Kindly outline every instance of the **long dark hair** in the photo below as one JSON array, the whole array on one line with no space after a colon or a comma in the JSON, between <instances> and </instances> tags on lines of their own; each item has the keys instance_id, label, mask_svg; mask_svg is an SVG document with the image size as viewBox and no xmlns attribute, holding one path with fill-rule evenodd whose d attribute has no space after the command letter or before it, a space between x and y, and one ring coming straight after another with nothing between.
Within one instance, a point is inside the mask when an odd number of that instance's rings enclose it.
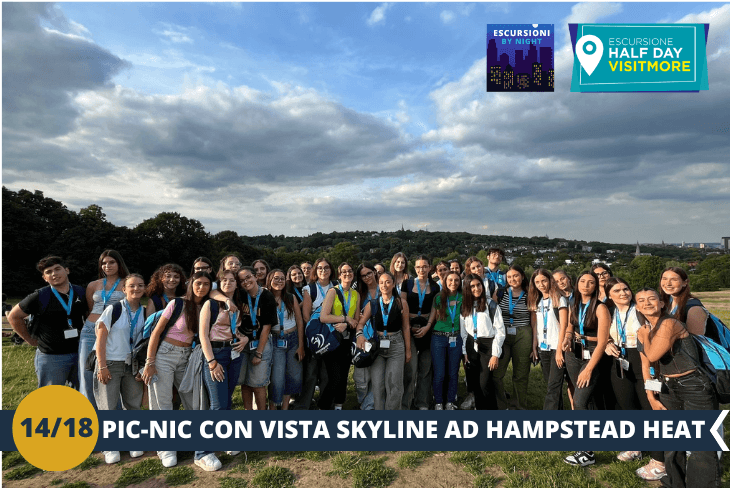
<instances>
[{"instance_id":1,"label":"long dark hair","mask_svg":"<svg viewBox=\"0 0 730 488\"><path fill-rule=\"evenodd\" d=\"M437 312L436 316L438 320L443 320L446 316L446 309L450 293L446 282L451 275L456 275L458 279L459 286L456 292L457 296L462 290L462 284L461 277L459 273L455 271L449 271L444 280L444 285L438 295L440 303L436 308ZM435 305L435 299L434 302Z\"/></svg>"},{"instance_id":2,"label":"long dark hair","mask_svg":"<svg viewBox=\"0 0 730 488\"><path fill-rule=\"evenodd\" d=\"M475 304L477 312L483 312L486 310L487 298L486 296L488 292L485 288L483 280L478 274L470 274L465 277L464 282L465 286L463 286L463 298L461 311L461 315L465 317L470 316ZM471 284L474 280L478 281L482 288L482 293L479 297L475 298L472 293L471 288Z\"/></svg>"},{"instance_id":3,"label":"long dark hair","mask_svg":"<svg viewBox=\"0 0 730 488\"><path fill-rule=\"evenodd\" d=\"M582 305L582 301L583 297L579 289L578 283L584 275L590 275L595 281L595 285L593 293L590 296L590 303L585 315L585 320L584 324L586 329L597 330L598 324L596 310L599 304L598 295L599 281L597 275L592 271L584 271L577 277L574 292L574 296L575 298L571 306L571 323L575 328L579 327L579 309Z\"/></svg>"},{"instance_id":4,"label":"long dark hair","mask_svg":"<svg viewBox=\"0 0 730 488\"><path fill-rule=\"evenodd\" d=\"M190 273L191 275L196 272L195 269L195 265L198 263L202 262L209 266L211 275L213 272L213 265L212 261L208 258L204 256L200 256L194 260Z\"/></svg>"},{"instance_id":5,"label":"long dark hair","mask_svg":"<svg viewBox=\"0 0 730 488\"><path fill-rule=\"evenodd\" d=\"M329 280L331 283L335 281L333 278L335 273L335 269L331 262L326 258L322 257L317 259L312 267L308 283L314 283L318 282L317 270L317 266L323 263L327 264L330 269L330 273Z\"/></svg>"},{"instance_id":6,"label":"long dark hair","mask_svg":"<svg viewBox=\"0 0 730 488\"><path fill-rule=\"evenodd\" d=\"M294 311L294 296L288 292L286 286L281 290L281 299L284 303L287 311L287 317L291 318ZM282 270L277 268L270 271L267 276L266 281L266 285L265 287L273 293L274 292L271 286L273 279L274 275L278 272L285 274ZM286 280L286 274L285 277Z\"/></svg>"},{"instance_id":7,"label":"long dark hair","mask_svg":"<svg viewBox=\"0 0 730 488\"><path fill-rule=\"evenodd\" d=\"M160 267L154 272L146 289L146 295L150 298L155 295L164 296L164 285L162 281L165 273L169 272L173 272L179 275L180 280L175 291L175 296L178 297L184 296L186 292L186 288L185 284L187 278L181 266L173 263L169 263Z\"/></svg>"},{"instance_id":8,"label":"long dark hair","mask_svg":"<svg viewBox=\"0 0 730 488\"><path fill-rule=\"evenodd\" d=\"M360 301L362 306L367 303L367 299L369 291L368 287L362 279L361 276L361 272L364 268L370 270L373 274L373 278L376 288L379 289L377 272L373 266L365 263L361 263L357 268L356 273L356 288L361 297Z\"/></svg>"},{"instance_id":9,"label":"long dark hair","mask_svg":"<svg viewBox=\"0 0 730 488\"><path fill-rule=\"evenodd\" d=\"M130 273L120 253L115 250L107 249L101 253L98 262L98 275L100 279L106 277L106 276L102 269L102 262L105 257L111 257L117 262L118 266L118 277L123 280Z\"/></svg>"},{"instance_id":10,"label":"long dark hair","mask_svg":"<svg viewBox=\"0 0 730 488\"><path fill-rule=\"evenodd\" d=\"M239 277L237 273L231 270L219 270L216 276L219 284L224 276L231 273L234 277L236 282L236 288L233 295L231 299L238 309L240 310L242 306L243 301L241 295L241 282Z\"/></svg>"},{"instance_id":11,"label":"long dark hair","mask_svg":"<svg viewBox=\"0 0 730 488\"><path fill-rule=\"evenodd\" d=\"M197 279L204 278L208 279L211 286L207 294L199 302L201 306L208 298L212 288L213 278L208 272L200 271L195 273L190 277L184 299L184 312L187 329L195 334L198 334L199 324L199 311L194 299L193 286L194 283Z\"/></svg>"},{"instance_id":12,"label":"long dark hair","mask_svg":"<svg viewBox=\"0 0 730 488\"><path fill-rule=\"evenodd\" d=\"M386 275L390 277L393 282L393 292L391 296L391 302L393 302L393 309L396 310L402 311L402 307L401 298L396 292L395 294L396 289L395 284L395 279L393 274L386 270L381 276L381 277ZM379 286L379 281L380 277L378 277L378 288Z\"/></svg>"},{"instance_id":13,"label":"long dark hair","mask_svg":"<svg viewBox=\"0 0 730 488\"><path fill-rule=\"evenodd\" d=\"M694 297L691 293L687 273L683 268L677 267L666 267L660 275L658 297L664 302L667 313L681 322L686 323L687 318L686 305L689 299ZM668 271L675 272L683 281L687 281L687 285L684 286L677 299L673 301L671 296L665 292L661 286L661 277ZM669 306L670 300L672 304L672 305L677 307L677 312L672 315Z\"/></svg>"},{"instance_id":14,"label":"long dark hair","mask_svg":"<svg viewBox=\"0 0 730 488\"><path fill-rule=\"evenodd\" d=\"M408 266L408 260L406 256L403 252L398 252L394 254L394 255L390 263L390 267L389 267L391 275L395 277L397 273L395 270L395 262L398 258L402 258L405 262L405 267L403 271L403 280L409 279ZM395 284L395 279L394 282Z\"/></svg>"},{"instance_id":15,"label":"long dark hair","mask_svg":"<svg viewBox=\"0 0 730 488\"><path fill-rule=\"evenodd\" d=\"M604 303L608 306L610 311L616 307L616 306L610 296L610 290L615 286L619 284L623 284L627 286L632 295L631 303L633 304L635 301L635 297L633 292L628 282L621 278L617 277L609 277L604 285L604 289L606 296L606 300ZM645 289L644 291L649 291Z\"/></svg>"},{"instance_id":16,"label":"long dark hair","mask_svg":"<svg viewBox=\"0 0 730 488\"><path fill-rule=\"evenodd\" d=\"M652 327L649 333L649 337L653 339L665 319L677 320L676 318L668 314L668 303L663 301L660 291L650 287L644 287L636 292L636 295L643 292L652 292L663 302L663 306L660 311L660 318L655 327ZM637 311L637 317L641 326L648 322L648 321L642 312ZM682 322L682 329L686 330L686 326ZM671 342L673 344L677 337L674 337Z\"/></svg>"},{"instance_id":17,"label":"long dark hair","mask_svg":"<svg viewBox=\"0 0 730 488\"><path fill-rule=\"evenodd\" d=\"M295 288L302 290L304 286L306 286L307 282L306 275L305 277L303 271L300 266L295 264L289 267L286 273L286 291L293 294ZM301 287L297 287L291 279L291 274L293 270L298 270L302 275L303 278Z\"/></svg>"},{"instance_id":18,"label":"long dark hair","mask_svg":"<svg viewBox=\"0 0 730 488\"><path fill-rule=\"evenodd\" d=\"M548 294L557 309L559 305L562 294L557 285L557 283L554 279L552 273L548 270L544 268L538 268L532 275L530 279L528 296L527 299L527 306L530 311L537 311L537 305L543 297L542 293L535 284L535 277L542 276L548 279L549 283L549 289Z\"/></svg>"}]
</instances>

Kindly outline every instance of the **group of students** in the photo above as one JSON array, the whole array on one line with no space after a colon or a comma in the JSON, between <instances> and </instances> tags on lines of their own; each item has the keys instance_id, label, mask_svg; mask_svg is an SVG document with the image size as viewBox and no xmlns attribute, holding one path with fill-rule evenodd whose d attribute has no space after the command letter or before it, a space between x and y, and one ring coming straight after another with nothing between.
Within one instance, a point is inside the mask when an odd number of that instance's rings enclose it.
<instances>
[{"instance_id":1,"label":"group of students","mask_svg":"<svg viewBox=\"0 0 730 488\"><path fill-rule=\"evenodd\" d=\"M505 254L497 248L489 250L486 266L478 257L432 264L425 255L414 258L411 276L406 255L397 252L387 270L381 265L342 263L336 268L325 258L281 271L260 260L244 267L236 255L223 257L215 274L211 259L197 258L188 277L177 263L158 267L147 285L141 275L129 271L118 251L104 250L99 259L99 278L84 288L69 283L69 270L60 257L44 257L37 266L48 285L25 298L7 315L12 326L27 343L38 347L34 361L39 386L72 383L99 409L140 409L146 400L151 410L177 409L176 399L187 409L231 410L234 390L240 384L244 408L275 409L343 409L353 350L363 350L376 333L380 350L370 366L354 369L353 378L358 403L363 410L456 409L459 368L464 363L468 394L461 409L526 409L530 366L540 363L547 388L543 409L563 409L563 383L567 383L572 409L718 409L718 402L708 378L697 367L698 352L690 334L711 335L706 309L690 292L688 277L682 268L668 268L661 274L658 290L647 288L635 292L605 264L597 264L573 280L562 270L537 269L529 279L518 264L499 269ZM644 480L668 479L670 486L719 486L720 464L715 452L652 452L649 464L636 471ZM320 355L306 347L305 326L314 318L338 331L342 341L338 347ZM131 351L140 341L146 318L162 310L151 334L143 369L132 371ZM222 466L213 452L196 451L195 464L210 472ZM583 466L595 463L593 452L579 451L565 458L566 463ZM164 467L176 465L175 451L159 451ZM97 351L95 371L85 371L83 365L91 350ZM642 457L639 451L622 451L618 457L624 461ZM505 391L504 377L512 363L512 391ZM105 452L107 463L120 461L120 452ZM31 333L23 319L33 316ZM318 387L321 392L314 408L314 393Z\"/></svg>"}]
</instances>

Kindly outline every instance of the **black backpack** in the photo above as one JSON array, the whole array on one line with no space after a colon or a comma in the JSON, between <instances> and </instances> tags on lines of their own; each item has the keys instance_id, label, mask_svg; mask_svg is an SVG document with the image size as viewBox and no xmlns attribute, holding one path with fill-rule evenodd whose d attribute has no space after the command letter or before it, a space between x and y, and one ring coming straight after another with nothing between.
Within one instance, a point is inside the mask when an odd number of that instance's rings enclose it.
<instances>
[{"instance_id":1,"label":"black backpack","mask_svg":"<svg viewBox=\"0 0 730 488\"><path fill-rule=\"evenodd\" d=\"M35 332L41 317L45 312L50 302L53 295L50 285L37 290L39 296L40 310L37 314L34 314L28 318L27 326L28 332L31 336L35 337ZM81 286L69 284L75 295L85 300L85 291Z\"/></svg>"}]
</instances>

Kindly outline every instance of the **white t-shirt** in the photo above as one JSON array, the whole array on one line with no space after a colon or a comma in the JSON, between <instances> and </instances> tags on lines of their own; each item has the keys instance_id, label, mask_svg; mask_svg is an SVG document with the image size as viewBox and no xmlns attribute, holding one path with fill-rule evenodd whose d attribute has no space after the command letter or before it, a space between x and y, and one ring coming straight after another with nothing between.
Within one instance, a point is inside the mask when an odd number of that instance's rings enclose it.
<instances>
[{"instance_id":1,"label":"white t-shirt","mask_svg":"<svg viewBox=\"0 0 730 488\"><path fill-rule=\"evenodd\" d=\"M317 288L317 295L315 300L313 300L312 307L312 312L319 312L323 302L328 290L333 287L332 286L331 282L325 286L317 286L317 282L313 285ZM310 287L306 285L303 289L305 293L310 293Z\"/></svg>"},{"instance_id":2,"label":"white t-shirt","mask_svg":"<svg viewBox=\"0 0 730 488\"><path fill-rule=\"evenodd\" d=\"M489 313L489 303L492 299L488 299L486 311L480 312L476 312L477 330L477 338L494 338L492 345L492 356L501 357L502 348L506 335L506 331L500 308L497 305L494 317L494 321L490 320ZM460 325L462 340L463 340L462 353L466 355L466 342L468 336L474 337L474 312L468 318L460 314Z\"/></svg>"},{"instance_id":3,"label":"white t-shirt","mask_svg":"<svg viewBox=\"0 0 730 488\"><path fill-rule=\"evenodd\" d=\"M140 306L141 311L135 325L134 332L132 338L132 344L130 344L130 314L133 319L135 314L130 312L128 301L124 298L121 302L122 306L122 311L118 320L112 325L112 315L113 307L109 306L103 311L96 324L103 322L107 329L108 333L106 344L106 361L125 361L128 355L132 350L133 344L137 343L141 337L144 328L145 318L144 308Z\"/></svg>"},{"instance_id":4,"label":"white t-shirt","mask_svg":"<svg viewBox=\"0 0 730 488\"><path fill-rule=\"evenodd\" d=\"M551 299L542 298L537 304L536 315L536 327L538 343L538 350L540 350L539 345L544 342L548 344L551 350L557 350L560 346L558 337L560 324L554 310L554 306ZM557 309L567 308L568 302L565 297L561 297ZM547 331L544 330L547 323Z\"/></svg>"},{"instance_id":5,"label":"white t-shirt","mask_svg":"<svg viewBox=\"0 0 730 488\"><path fill-rule=\"evenodd\" d=\"M620 319L622 324L622 328L626 331L626 344L622 347L629 348L636 348L637 344L637 332L641 325L636 313L636 307L632 304L628 310L621 313ZM617 326L617 321L619 312L617 307L613 313L610 331L610 335L617 347L621 348L621 341Z\"/></svg>"}]
</instances>

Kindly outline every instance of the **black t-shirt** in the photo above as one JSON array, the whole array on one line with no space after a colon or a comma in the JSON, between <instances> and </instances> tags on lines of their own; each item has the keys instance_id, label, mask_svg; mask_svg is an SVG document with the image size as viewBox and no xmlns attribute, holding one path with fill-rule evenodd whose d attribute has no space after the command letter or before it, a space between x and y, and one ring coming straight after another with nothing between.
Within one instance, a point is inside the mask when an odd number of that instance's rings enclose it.
<instances>
[{"instance_id":1,"label":"black t-shirt","mask_svg":"<svg viewBox=\"0 0 730 488\"><path fill-rule=\"evenodd\" d=\"M25 314L34 315L34 327L33 336L38 340L38 347L41 352L47 354L66 354L78 352L79 337L65 339L64 331L69 328L67 313L48 285L43 289L37 290L23 299L18 305ZM77 286L74 294L70 317L74 328L80 331L83 327L85 314L88 310L88 306L83 288ZM44 312L41 313L42 306L40 299L41 290L50 297ZM69 294L59 293L63 300L68 303ZM79 289L82 293L78 293Z\"/></svg>"},{"instance_id":2,"label":"black t-shirt","mask_svg":"<svg viewBox=\"0 0 730 488\"><path fill-rule=\"evenodd\" d=\"M387 332L391 333L401 331L403 330L402 315L402 308L393 303L390 308L390 313L388 316ZM384 331L384 326L383 313L380 306L380 299L371 301L371 322L375 330L382 332ZM390 301L399 299L393 296ZM388 306L386 303L385 308L387 312Z\"/></svg>"},{"instance_id":3,"label":"black t-shirt","mask_svg":"<svg viewBox=\"0 0 730 488\"><path fill-rule=\"evenodd\" d=\"M406 293L406 299L410 313L417 314L419 309L419 300L418 289L414 279L410 279L403 283L401 291ZM425 294L421 311L421 316L428 318L431 311L434 298L441 290L435 282L430 282L430 292ZM417 291L413 292L414 287Z\"/></svg>"},{"instance_id":4,"label":"black t-shirt","mask_svg":"<svg viewBox=\"0 0 730 488\"><path fill-rule=\"evenodd\" d=\"M269 325L273 326L278 324L277 305L276 300L272 293L268 290L260 287L261 292L256 313L256 328L257 332L256 339L260 339L263 325ZM256 306L256 298L251 296L247 293L244 293L241 314L241 333L249 337L249 340L253 340L253 332L254 328L251 318L249 307L249 297L252 306Z\"/></svg>"}]
</instances>

